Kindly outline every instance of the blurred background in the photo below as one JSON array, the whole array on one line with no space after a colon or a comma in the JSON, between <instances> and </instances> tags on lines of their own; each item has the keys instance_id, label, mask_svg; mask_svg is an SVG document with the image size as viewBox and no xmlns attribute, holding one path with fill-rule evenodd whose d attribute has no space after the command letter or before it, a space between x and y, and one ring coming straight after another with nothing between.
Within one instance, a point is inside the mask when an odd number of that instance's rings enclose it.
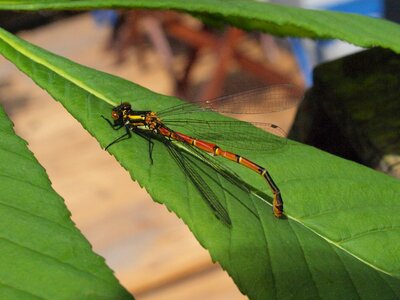
<instances>
[{"instance_id":1,"label":"blurred background","mask_svg":"<svg viewBox=\"0 0 400 300\"><path fill-rule=\"evenodd\" d=\"M153 202L144 190L139 187L109 154L101 149L98 144L60 105L5 59L0 58L0 101L15 124L15 131L29 143L29 147L46 170L56 191L64 198L76 224L93 246L95 252L103 256L122 284L139 299L245 299L228 276L218 265L211 262L208 252L201 247L184 224L164 207ZM170 11L103 11L88 12L0 13L0 25L30 42L84 65L125 78L159 93L178 96L193 102L270 85L288 83L303 91L312 84L312 69L314 65L361 49L339 41L315 41L295 39L279 39L258 32L247 33L231 27L214 27L188 15ZM277 2L319 9L329 9L397 19L396 10L391 8L395 1L310 1L282 1ZM288 132L295 116L296 106L253 121L270 122L278 125ZM52 119L51 125L43 121L44 117ZM114 189L122 185L125 189Z\"/></svg>"}]
</instances>

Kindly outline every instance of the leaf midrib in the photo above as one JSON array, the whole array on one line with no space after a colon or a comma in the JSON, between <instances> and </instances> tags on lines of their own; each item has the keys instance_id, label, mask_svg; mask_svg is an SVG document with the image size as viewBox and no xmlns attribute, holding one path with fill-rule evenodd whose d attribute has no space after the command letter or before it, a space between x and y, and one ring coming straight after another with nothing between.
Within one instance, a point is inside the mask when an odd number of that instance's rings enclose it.
<instances>
[{"instance_id":1,"label":"leaf midrib","mask_svg":"<svg viewBox=\"0 0 400 300\"><path fill-rule=\"evenodd\" d=\"M292 216L288 215L286 215L288 218L300 224L325 240L329 243L335 246L355 258L374 269L390 276L395 277L395 274L393 274L376 266L356 255L340 245L339 243L332 240L322 235L314 229L301 222L300 220Z\"/></svg>"},{"instance_id":2,"label":"leaf midrib","mask_svg":"<svg viewBox=\"0 0 400 300\"><path fill-rule=\"evenodd\" d=\"M4 30L0 28L0 38L7 44L15 49L21 54L30 59L36 63L45 67L52 71L63 78L79 87L89 93L111 105L116 106L117 104L112 100L105 95L101 93L87 85L82 81L79 80L67 73L53 65L48 63L48 61L42 58L27 50L28 48L20 47L18 43L14 41L7 38L7 34Z\"/></svg>"}]
</instances>

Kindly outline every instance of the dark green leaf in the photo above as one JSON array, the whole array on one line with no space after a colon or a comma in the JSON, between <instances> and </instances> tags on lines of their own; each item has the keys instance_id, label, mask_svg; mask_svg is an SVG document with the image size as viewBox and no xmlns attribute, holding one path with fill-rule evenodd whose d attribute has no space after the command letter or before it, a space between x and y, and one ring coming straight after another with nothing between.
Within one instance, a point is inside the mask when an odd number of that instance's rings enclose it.
<instances>
[{"instance_id":1,"label":"dark green leaf","mask_svg":"<svg viewBox=\"0 0 400 300\"><path fill-rule=\"evenodd\" d=\"M400 52L400 44L399 25L388 21L354 14L348 14L335 12L310 10L256 1L236 0L188 0L184 1L178 0L104 0L90 1L86 0L66 1L45 0L39 1L0 1L0 9L30 10L49 9L90 9L113 8L137 8L160 9L173 9L193 14L206 16L220 22L225 22L244 29L265 31L277 35L328 39L340 39L362 47L373 47L378 46L390 49L398 53Z\"/></svg>"}]
</instances>

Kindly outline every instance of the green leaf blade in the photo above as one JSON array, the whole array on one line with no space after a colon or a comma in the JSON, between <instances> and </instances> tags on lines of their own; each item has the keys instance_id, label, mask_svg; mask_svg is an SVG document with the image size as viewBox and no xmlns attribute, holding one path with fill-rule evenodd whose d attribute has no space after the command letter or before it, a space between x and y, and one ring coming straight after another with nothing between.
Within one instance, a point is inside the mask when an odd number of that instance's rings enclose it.
<instances>
[{"instance_id":1,"label":"green leaf blade","mask_svg":"<svg viewBox=\"0 0 400 300\"><path fill-rule=\"evenodd\" d=\"M257 193L247 193L229 182L209 165L198 160L199 166L208 177L207 182L218 194L232 221L232 228L225 226L218 220L196 190L169 155L166 145L156 141L153 155L154 165L150 163L147 141L135 135L130 139L112 146L110 151L140 184L146 188L155 201L163 203L186 222L199 241L233 278L240 289L252 299L329 298L366 298L370 295L379 295L388 299L400 297L399 282L399 261L389 253L376 252L378 248L396 250L399 244L399 235L387 236L385 232L375 244L370 240L360 245L340 242L381 226L399 226L398 216L399 182L364 167L294 142L289 142L287 147L270 153L255 153L249 150L239 153L268 168L282 192L285 203L286 220L278 220L272 216L270 205L261 200ZM177 99L158 95L119 78L87 68L46 52L1 30L0 35L0 51L65 106L102 145L106 145L123 133L114 131L101 119L101 115L109 116L111 111L108 99L114 102L130 102L138 110L160 110L179 103ZM236 164L219 159L219 163L230 168L254 188L271 195L263 178ZM67 72L76 78L70 81L67 76L62 75ZM38 63L35 57L41 57L42 62ZM211 116L220 121L222 116ZM384 205L376 199L385 199ZM270 197L262 195L266 200L271 201Z\"/></svg>"},{"instance_id":2,"label":"green leaf blade","mask_svg":"<svg viewBox=\"0 0 400 300\"><path fill-rule=\"evenodd\" d=\"M209 16L221 22L225 22L235 26L249 30L258 30L281 36L303 37L325 39L339 39L363 47L375 47L379 46L400 53L399 25L385 20L353 14L325 11L309 10L276 4L242 0L189 0L185 1L173 0L162 1L158 0L129 0L65 1L47 0L49 1L26 1L20 2L0 1L0 9L30 10L49 9L101 9L108 8L171 9L199 15Z\"/></svg>"},{"instance_id":3,"label":"green leaf blade","mask_svg":"<svg viewBox=\"0 0 400 300\"><path fill-rule=\"evenodd\" d=\"M2 108L0 108L0 130L1 134L0 145L0 187L2 194L0 201L0 298L5 299L130 299L133 298L120 286L110 270L106 267L103 259L93 253L89 244L75 227L66 208L62 199L52 190L50 182L46 174L26 147L26 143L14 134L11 123L7 118Z\"/></svg>"}]
</instances>

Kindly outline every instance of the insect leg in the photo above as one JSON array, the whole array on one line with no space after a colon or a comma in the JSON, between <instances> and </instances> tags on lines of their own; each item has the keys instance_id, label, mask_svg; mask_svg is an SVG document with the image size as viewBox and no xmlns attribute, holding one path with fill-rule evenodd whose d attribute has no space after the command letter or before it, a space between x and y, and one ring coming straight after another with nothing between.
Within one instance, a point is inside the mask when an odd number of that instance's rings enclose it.
<instances>
[{"instance_id":1,"label":"insect leg","mask_svg":"<svg viewBox=\"0 0 400 300\"><path fill-rule=\"evenodd\" d=\"M132 134L131 134L129 126L125 126L126 132L126 133L115 140L108 145L105 149L106 150L111 146L114 144L119 142L123 140L131 138Z\"/></svg>"},{"instance_id":2,"label":"insect leg","mask_svg":"<svg viewBox=\"0 0 400 300\"><path fill-rule=\"evenodd\" d=\"M153 164L153 159L152 155L154 146L154 142L153 142L151 137L139 129L137 129L133 131L141 137L147 140L149 144L149 153L150 163Z\"/></svg>"},{"instance_id":3,"label":"insect leg","mask_svg":"<svg viewBox=\"0 0 400 300\"><path fill-rule=\"evenodd\" d=\"M115 130L117 130L121 129L124 125L117 125L113 124L110 120L102 115L101 116L102 118L107 121L107 122L110 126L111 127Z\"/></svg>"}]
</instances>

